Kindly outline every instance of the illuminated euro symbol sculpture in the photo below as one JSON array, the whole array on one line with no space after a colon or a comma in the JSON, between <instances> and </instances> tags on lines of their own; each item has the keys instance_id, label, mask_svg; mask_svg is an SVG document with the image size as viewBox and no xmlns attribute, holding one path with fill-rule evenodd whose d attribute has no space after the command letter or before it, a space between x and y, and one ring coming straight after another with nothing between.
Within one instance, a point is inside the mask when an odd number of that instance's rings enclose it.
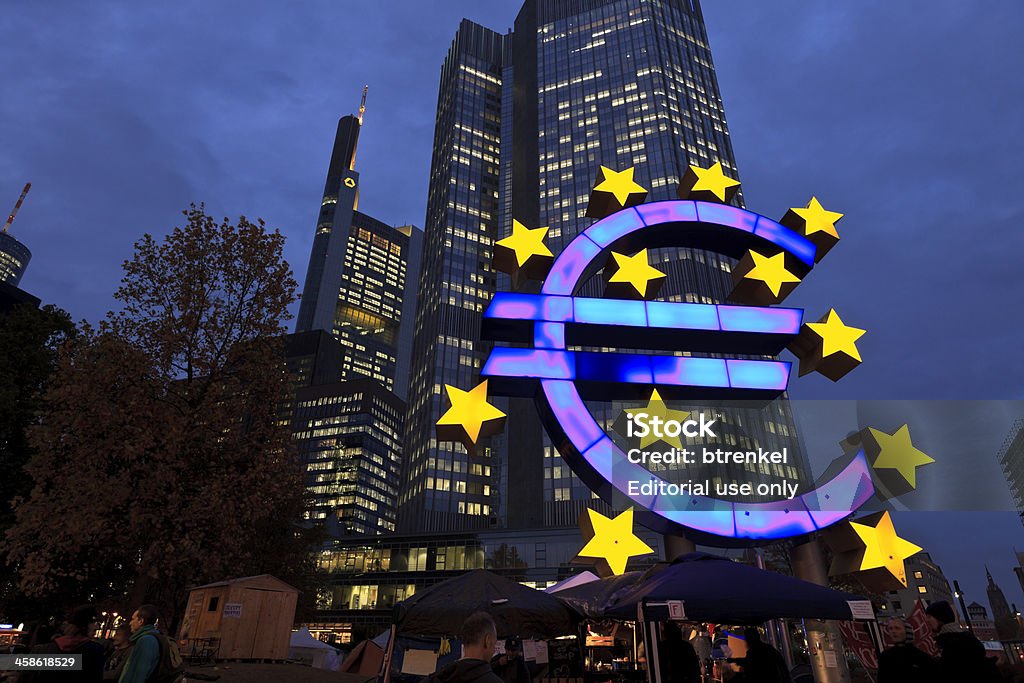
<instances>
[{"instance_id":1,"label":"illuminated euro symbol sculpture","mask_svg":"<svg viewBox=\"0 0 1024 683\"><path fill-rule=\"evenodd\" d=\"M764 306L779 302L811 271L828 241L809 239L834 212L821 218L817 201L788 213L783 223L725 203L739 183L724 176L717 164L709 170L692 167L679 187L680 200L641 203L646 195L629 174L626 189L612 187L616 172L603 168L587 214L600 219L574 238L550 264L539 294L497 292L483 315L483 337L498 342L520 343L527 346L495 346L480 373L497 395L534 397L550 437L574 472L608 503L618 492L646 511L641 523L660 531L753 542L807 534L844 520L873 495L870 467L862 452L833 477L795 499L769 502L737 502L702 496L630 495L626 482L658 480L655 474L630 460L595 420L583 400L647 399L655 388L665 400L775 399L787 389L792 364L782 360L733 358L729 355L775 356L788 347L806 361L806 372L818 370L835 381L861 362L853 342L864 332L841 324L804 323L802 309ZM663 274L646 264L646 248L695 248L738 259L730 305L649 301L658 288L646 286ZM613 297L630 292L612 287L618 273L632 267L635 290L629 298L590 298L575 295L602 268ZM580 351L569 347L607 347L715 354L720 357Z\"/></svg>"}]
</instances>

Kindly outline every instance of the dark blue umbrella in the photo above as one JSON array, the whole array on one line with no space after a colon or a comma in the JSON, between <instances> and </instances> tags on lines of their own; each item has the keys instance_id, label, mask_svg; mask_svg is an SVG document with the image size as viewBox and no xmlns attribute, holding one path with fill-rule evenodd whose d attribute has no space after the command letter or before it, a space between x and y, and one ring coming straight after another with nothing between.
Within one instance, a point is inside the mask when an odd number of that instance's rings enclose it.
<instances>
[{"instance_id":1,"label":"dark blue umbrella","mask_svg":"<svg viewBox=\"0 0 1024 683\"><path fill-rule=\"evenodd\" d=\"M629 587L619 591L610 597L603 611L604 615L622 618L636 618L638 601L661 606L671 600L682 600L687 620L733 624L757 624L775 618L809 618L847 620L852 618L850 601L864 601L861 596L831 589L774 572L757 568L705 553L692 553L681 556L659 571L652 572ZM654 613L648 608L647 614L653 618Z\"/></svg>"}]
</instances>

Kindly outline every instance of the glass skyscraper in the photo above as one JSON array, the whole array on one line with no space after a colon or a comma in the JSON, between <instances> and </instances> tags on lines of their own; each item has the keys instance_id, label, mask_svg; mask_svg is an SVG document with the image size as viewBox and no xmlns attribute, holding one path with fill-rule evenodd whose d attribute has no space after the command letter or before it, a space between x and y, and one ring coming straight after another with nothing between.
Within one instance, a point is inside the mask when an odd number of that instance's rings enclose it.
<instances>
[{"instance_id":1,"label":"glass skyscraper","mask_svg":"<svg viewBox=\"0 0 1024 683\"><path fill-rule=\"evenodd\" d=\"M26 270L31 257L31 252L26 246L9 234L5 232L0 234L0 281L16 287L18 286Z\"/></svg>"},{"instance_id":2,"label":"glass skyscraper","mask_svg":"<svg viewBox=\"0 0 1024 683\"><path fill-rule=\"evenodd\" d=\"M526 0L511 33L503 36L464 19L442 69L427 214L420 307L417 320L399 528L409 531L455 531L489 528L546 528L575 525L585 506L607 509L571 471L543 433L531 401L515 399L497 403L510 414L504 436L480 444L476 453L468 453L461 445L435 442L433 425L444 409L443 385L474 386L489 347L480 341L480 316L495 289L511 290L509 279L491 269L493 242L510 234L513 217L530 227L549 226L548 245L555 254L594 220L584 215L600 164L618 170L634 166L636 180L649 190L648 201L676 198L676 186L690 164L707 167L719 161L728 175L739 177L700 7L696 0ZM790 463L747 473L720 468L706 473L711 479L762 476L807 482L792 416L785 401L761 409L743 408L724 412L723 445L748 449L789 447ZM695 249L652 249L650 262L669 276L658 298L669 301L722 303L731 289L733 260ZM609 430L623 404L592 405L592 409ZM601 296L600 281L591 281L580 293ZM682 470L662 473L667 479L686 479Z\"/></svg>"},{"instance_id":3,"label":"glass skyscraper","mask_svg":"<svg viewBox=\"0 0 1024 683\"><path fill-rule=\"evenodd\" d=\"M300 333L321 329L333 333L345 349L338 380L371 377L403 399L406 393L422 238L422 233L412 226L393 227L358 210L359 176L353 167L362 120L354 115L340 118L328 172L295 330Z\"/></svg>"}]
</instances>

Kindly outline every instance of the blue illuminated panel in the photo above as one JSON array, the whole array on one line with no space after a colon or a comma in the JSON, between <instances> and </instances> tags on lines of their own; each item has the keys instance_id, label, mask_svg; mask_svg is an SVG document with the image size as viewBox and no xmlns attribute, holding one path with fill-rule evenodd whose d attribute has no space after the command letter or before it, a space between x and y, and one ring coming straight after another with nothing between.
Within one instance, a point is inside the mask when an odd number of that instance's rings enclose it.
<instances>
[{"instance_id":1,"label":"blue illuminated panel","mask_svg":"<svg viewBox=\"0 0 1024 683\"><path fill-rule=\"evenodd\" d=\"M538 322L534 328L534 347L538 349L565 349L565 324L554 322Z\"/></svg>"},{"instance_id":2,"label":"blue illuminated panel","mask_svg":"<svg viewBox=\"0 0 1024 683\"><path fill-rule=\"evenodd\" d=\"M718 307L708 304L661 302L646 302L647 318L650 328L666 328L716 331L720 329Z\"/></svg>"},{"instance_id":3,"label":"blue illuminated panel","mask_svg":"<svg viewBox=\"0 0 1024 683\"><path fill-rule=\"evenodd\" d=\"M514 293L496 293L484 313L484 318L490 320L515 320L643 327L665 329L720 331L733 333L798 334L802 320L802 309L648 301L626 300Z\"/></svg>"},{"instance_id":4,"label":"blue illuminated panel","mask_svg":"<svg viewBox=\"0 0 1024 683\"><path fill-rule=\"evenodd\" d=\"M502 377L558 379L569 380L574 379L576 374L575 361L573 354L565 351L515 348L495 348L490 355L481 371L481 376L490 377Z\"/></svg>"},{"instance_id":5,"label":"blue illuminated panel","mask_svg":"<svg viewBox=\"0 0 1024 683\"><path fill-rule=\"evenodd\" d=\"M647 226L669 223L682 222L697 222L698 218L697 213L696 202L692 201L672 200L639 205L635 209Z\"/></svg>"},{"instance_id":6,"label":"blue illuminated panel","mask_svg":"<svg viewBox=\"0 0 1024 683\"><path fill-rule=\"evenodd\" d=\"M726 361L722 359L681 357L677 356L649 356L652 367L652 373L654 377L654 384L668 386L687 386L729 388L729 378L727 370Z\"/></svg>"},{"instance_id":7,"label":"blue illuminated panel","mask_svg":"<svg viewBox=\"0 0 1024 683\"><path fill-rule=\"evenodd\" d=\"M725 226L749 233L753 233L758 219L758 215L740 208L722 204L706 202L695 202L699 222Z\"/></svg>"},{"instance_id":8,"label":"blue illuminated panel","mask_svg":"<svg viewBox=\"0 0 1024 683\"><path fill-rule=\"evenodd\" d=\"M587 268L602 252L602 248L584 235L580 234L565 248L555 261L549 271L542 289L542 293L571 296Z\"/></svg>"},{"instance_id":9,"label":"blue illuminated panel","mask_svg":"<svg viewBox=\"0 0 1024 683\"><path fill-rule=\"evenodd\" d=\"M575 322L582 324L621 325L640 327L647 327L647 312L645 302L632 300L613 300L590 298L576 298L574 306Z\"/></svg>"},{"instance_id":10,"label":"blue illuminated panel","mask_svg":"<svg viewBox=\"0 0 1024 683\"><path fill-rule=\"evenodd\" d=\"M814 244L802 236L778 223L760 215L754 230L754 234L770 241L798 258L809 266L813 266L816 252L816 248Z\"/></svg>"},{"instance_id":11,"label":"blue illuminated panel","mask_svg":"<svg viewBox=\"0 0 1024 683\"><path fill-rule=\"evenodd\" d=\"M566 296L545 296L541 295L499 292L494 295L484 314L484 318L512 320L538 320L560 322L572 321L573 312L573 298Z\"/></svg>"},{"instance_id":12,"label":"blue illuminated panel","mask_svg":"<svg viewBox=\"0 0 1024 683\"><path fill-rule=\"evenodd\" d=\"M727 362L730 387L738 389L760 389L784 391L788 384L791 363L783 361L761 361L728 359Z\"/></svg>"},{"instance_id":13,"label":"blue illuminated panel","mask_svg":"<svg viewBox=\"0 0 1024 683\"><path fill-rule=\"evenodd\" d=\"M608 383L639 384L686 387L727 388L783 392L788 379L789 363L777 361L733 360L671 356L567 351L540 349L508 348L494 348L481 371L481 376L532 379L556 379Z\"/></svg>"},{"instance_id":14,"label":"blue illuminated panel","mask_svg":"<svg viewBox=\"0 0 1024 683\"><path fill-rule=\"evenodd\" d=\"M605 433L595 421L579 395L574 384L570 381L562 381L544 380L542 384L543 393L550 409L558 418L560 426L572 444L579 452L583 453L599 440L606 437Z\"/></svg>"},{"instance_id":15,"label":"blue illuminated panel","mask_svg":"<svg viewBox=\"0 0 1024 683\"><path fill-rule=\"evenodd\" d=\"M602 248L606 248L622 237L628 235L641 228L645 227L645 223L635 209L629 208L612 214L589 227L583 234Z\"/></svg>"},{"instance_id":16,"label":"blue illuminated panel","mask_svg":"<svg viewBox=\"0 0 1024 683\"><path fill-rule=\"evenodd\" d=\"M814 523L799 497L792 500L783 500L760 503L734 503L736 536L742 538L780 538L801 535L815 530Z\"/></svg>"},{"instance_id":17,"label":"blue illuminated panel","mask_svg":"<svg viewBox=\"0 0 1024 683\"><path fill-rule=\"evenodd\" d=\"M576 352L577 380L630 384L644 384L649 385L653 383L650 357L636 354L595 353L591 352Z\"/></svg>"},{"instance_id":18,"label":"blue illuminated panel","mask_svg":"<svg viewBox=\"0 0 1024 683\"><path fill-rule=\"evenodd\" d=\"M747 306L735 306L719 305L717 311L722 331L731 332L750 332L774 334L798 335L801 326L803 314L802 309L780 308L770 308Z\"/></svg>"}]
</instances>

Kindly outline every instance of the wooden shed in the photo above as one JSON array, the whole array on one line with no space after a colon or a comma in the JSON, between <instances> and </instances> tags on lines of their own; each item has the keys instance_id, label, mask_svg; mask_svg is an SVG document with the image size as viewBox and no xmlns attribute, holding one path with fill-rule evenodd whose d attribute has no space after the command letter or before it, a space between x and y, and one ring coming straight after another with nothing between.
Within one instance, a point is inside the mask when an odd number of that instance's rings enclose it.
<instances>
[{"instance_id":1,"label":"wooden shed","mask_svg":"<svg viewBox=\"0 0 1024 683\"><path fill-rule=\"evenodd\" d=\"M196 587L191 590L178 638L185 642L182 654L204 653L218 659L283 660L287 658L299 590L270 575L264 575L238 578Z\"/></svg>"}]
</instances>

